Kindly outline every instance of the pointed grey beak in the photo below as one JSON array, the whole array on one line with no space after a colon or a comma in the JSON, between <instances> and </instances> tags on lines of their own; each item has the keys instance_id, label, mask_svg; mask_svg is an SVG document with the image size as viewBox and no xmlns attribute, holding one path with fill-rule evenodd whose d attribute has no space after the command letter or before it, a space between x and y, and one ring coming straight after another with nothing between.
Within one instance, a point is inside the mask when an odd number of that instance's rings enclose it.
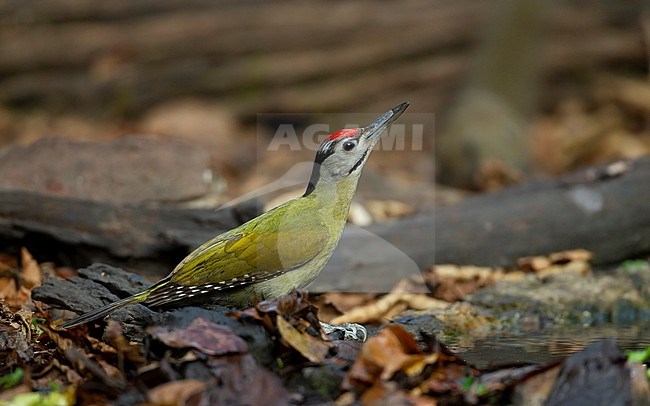
<instances>
[{"instance_id":1,"label":"pointed grey beak","mask_svg":"<svg viewBox=\"0 0 650 406\"><path fill-rule=\"evenodd\" d=\"M405 102L388 111L378 118L372 123L368 126L362 129L362 136L366 139L378 138L388 126L399 118L402 114L409 106L409 102Z\"/></svg>"}]
</instances>

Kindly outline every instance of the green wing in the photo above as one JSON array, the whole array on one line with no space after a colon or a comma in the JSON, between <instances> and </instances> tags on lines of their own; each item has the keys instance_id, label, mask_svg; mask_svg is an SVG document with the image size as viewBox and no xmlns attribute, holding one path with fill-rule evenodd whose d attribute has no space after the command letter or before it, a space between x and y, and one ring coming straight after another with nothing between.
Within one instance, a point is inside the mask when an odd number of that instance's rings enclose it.
<instances>
[{"instance_id":1,"label":"green wing","mask_svg":"<svg viewBox=\"0 0 650 406\"><path fill-rule=\"evenodd\" d=\"M279 207L264 214L235 229L218 236L199 247L178 265L170 276L170 282L177 285L192 286L223 283L232 286L231 280L239 281L238 285L271 278L285 272L299 267L308 262L324 249L328 239L328 229L319 219L316 213L300 210L296 213L294 201Z\"/></svg>"}]
</instances>

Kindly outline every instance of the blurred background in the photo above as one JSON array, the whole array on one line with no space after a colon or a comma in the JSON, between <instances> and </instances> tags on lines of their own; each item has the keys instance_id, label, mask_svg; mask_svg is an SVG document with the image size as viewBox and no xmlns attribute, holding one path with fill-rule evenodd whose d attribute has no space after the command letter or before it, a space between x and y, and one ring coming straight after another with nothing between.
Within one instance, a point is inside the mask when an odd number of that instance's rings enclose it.
<instances>
[{"instance_id":1,"label":"blurred background","mask_svg":"<svg viewBox=\"0 0 650 406\"><path fill-rule=\"evenodd\" d=\"M427 293L433 285L438 299L456 300L503 277L500 267L514 265L522 257L579 248L595 252L525 259L524 268L545 264L562 276L554 281L542 276L476 296L475 319L463 306L445 320L462 331L496 320L502 324L488 331L509 331L507 326L540 331L559 318L576 321L578 330L567 330L560 340L544 335L520 342L542 355L563 353L596 336L627 336L626 348L649 344L647 262L627 264L612 278L587 275L590 264L618 264L627 259L646 258L650 249L647 185L650 162L614 165L600 178L596 170L575 181L537 182L499 194L477 194L532 180L554 178L583 167L650 155L650 1L621 0L403 0L399 1L257 0L0 0L0 280L0 297L20 307L30 293L11 272L29 250L40 263L51 261L58 266L43 266L44 274L77 275L76 269L100 261L133 270L154 280L166 274L194 247L260 213L260 204L213 209L272 183L262 201L265 209L304 192L314 154L313 149L268 148L280 125L290 123L298 133L313 124L327 124L332 131L348 123L364 124L405 100L412 104L398 122L407 128L405 150L375 151L365 167L349 220L360 227L348 227L328 267L309 288L311 292L329 292L342 313L373 297L360 296L350 302L337 292L405 292L400 280L425 274L426 284L416 285L415 293ZM475 350L492 356L512 353L518 362L522 352L497 350L512 345L506 341L502 347L478 343ZM435 263L490 266L483 268L431 268ZM617 323L585 333L584 326L604 320ZM417 127L422 129L422 148L409 148ZM567 309L542 311L538 303L559 303ZM618 322L640 321L626 331ZM400 301L391 312L398 313L407 308ZM511 310L512 320L503 318L504 309Z\"/></svg>"},{"instance_id":2,"label":"blurred background","mask_svg":"<svg viewBox=\"0 0 650 406\"><path fill-rule=\"evenodd\" d=\"M260 137L271 136L279 121L301 125L345 119L339 114L380 113L403 101L411 101L410 113L422 113L436 120L424 133L423 151L379 155L370 160L365 190L373 190L373 180L390 180L382 199L400 196L420 202L428 201L422 188L432 190L435 181L461 190L492 190L533 177L558 175L582 166L645 155L650 152L650 17L647 2L603 0L446 1L442 0L366 1L213 1L197 0L88 2L81 0L0 1L0 187L119 202L141 202L214 204L231 199L282 175L294 162L311 159L313 151L280 150L268 155L257 146ZM407 125L423 120L423 114L405 115ZM408 212L408 208L381 206L378 211ZM259 120L258 114L278 113L278 120ZM446 188L440 188L436 198L444 200Z\"/></svg>"}]
</instances>

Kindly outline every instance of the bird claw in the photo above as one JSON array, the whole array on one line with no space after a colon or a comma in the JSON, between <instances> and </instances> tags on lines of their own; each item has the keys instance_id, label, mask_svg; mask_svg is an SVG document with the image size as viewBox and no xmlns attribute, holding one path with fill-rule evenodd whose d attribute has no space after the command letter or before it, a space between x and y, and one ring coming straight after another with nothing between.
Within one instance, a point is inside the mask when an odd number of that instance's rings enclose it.
<instances>
[{"instance_id":1,"label":"bird claw","mask_svg":"<svg viewBox=\"0 0 650 406\"><path fill-rule=\"evenodd\" d=\"M320 322L321 327L326 334L330 334L334 332L339 331L343 332L343 339L346 340L366 341L368 335L367 331L365 327L359 324L353 323L344 323L340 325L331 325L326 323Z\"/></svg>"}]
</instances>

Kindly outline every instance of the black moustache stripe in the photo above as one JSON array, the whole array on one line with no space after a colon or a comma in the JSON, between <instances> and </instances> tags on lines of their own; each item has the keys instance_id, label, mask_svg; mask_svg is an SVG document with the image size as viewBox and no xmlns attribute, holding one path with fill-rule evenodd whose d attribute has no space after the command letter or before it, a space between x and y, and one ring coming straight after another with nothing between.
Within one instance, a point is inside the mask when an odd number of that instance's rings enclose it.
<instances>
[{"instance_id":1,"label":"black moustache stripe","mask_svg":"<svg viewBox=\"0 0 650 406\"><path fill-rule=\"evenodd\" d=\"M369 149L367 149L362 156L355 164L350 170L348 173L348 175L355 171L363 162L367 156L369 151Z\"/></svg>"}]
</instances>

